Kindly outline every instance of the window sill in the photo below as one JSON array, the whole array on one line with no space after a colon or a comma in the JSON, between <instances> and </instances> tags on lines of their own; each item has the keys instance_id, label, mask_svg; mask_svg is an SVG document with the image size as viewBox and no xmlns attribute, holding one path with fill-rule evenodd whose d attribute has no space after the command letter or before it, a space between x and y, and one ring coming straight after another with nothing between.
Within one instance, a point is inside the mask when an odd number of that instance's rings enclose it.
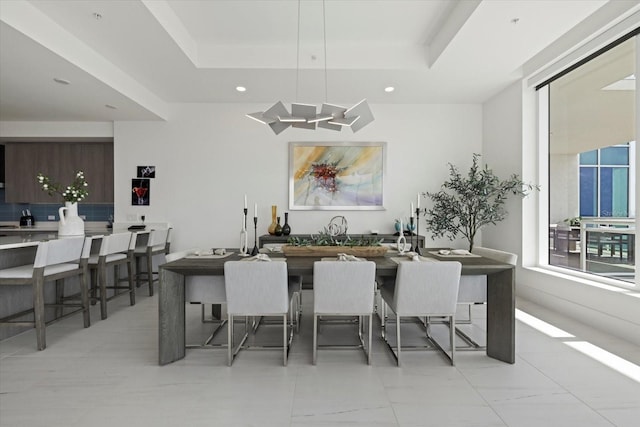
<instances>
[{"instance_id":1,"label":"window sill","mask_svg":"<svg viewBox=\"0 0 640 427\"><path fill-rule=\"evenodd\" d=\"M522 269L547 275L557 278L572 281L584 285L608 291L620 293L626 293L633 297L640 298L640 294L639 290L634 284L617 280L609 279L602 277L598 277L591 274L568 270L560 267L546 266L526 266Z\"/></svg>"}]
</instances>

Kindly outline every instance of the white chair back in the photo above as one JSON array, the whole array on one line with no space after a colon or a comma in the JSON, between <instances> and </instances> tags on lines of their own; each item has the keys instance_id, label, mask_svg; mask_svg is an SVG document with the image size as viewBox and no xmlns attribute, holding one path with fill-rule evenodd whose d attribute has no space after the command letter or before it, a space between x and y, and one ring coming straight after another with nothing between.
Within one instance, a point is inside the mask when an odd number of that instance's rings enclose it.
<instances>
[{"instance_id":1,"label":"white chair back","mask_svg":"<svg viewBox=\"0 0 640 427\"><path fill-rule=\"evenodd\" d=\"M235 315L271 315L286 314L289 309L289 302L287 272L287 264L283 261L229 261L224 264L224 274L228 313Z\"/></svg>"},{"instance_id":2,"label":"white chair back","mask_svg":"<svg viewBox=\"0 0 640 427\"><path fill-rule=\"evenodd\" d=\"M487 258L513 265L515 266L517 263L517 254L507 252L489 248L483 247L475 247L472 251L472 253Z\"/></svg>"},{"instance_id":3,"label":"white chair back","mask_svg":"<svg viewBox=\"0 0 640 427\"><path fill-rule=\"evenodd\" d=\"M118 233L104 236L102 241L99 253L100 256L105 256L110 254L121 253L126 253L129 249L131 242L132 236L132 232L127 232L123 233Z\"/></svg>"},{"instance_id":4,"label":"white chair back","mask_svg":"<svg viewBox=\"0 0 640 427\"><path fill-rule=\"evenodd\" d=\"M193 254L197 250L193 249L189 249L189 250L174 252L170 253L165 256L166 262L171 262L184 258L189 255Z\"/></svg>"},{"instance_id":5,"label":"white chair back","mask_svg":"<svg viewBox=\"0 0 640 427\"><path fill-rule=\"evenodd\" d=\"M151 230L148 241L147 246L156 249L164 248L166 244L169 237L169 229L155 229Z\"/></svg>"},{"instance_id":6,"label":"white chair back","mask_svg":"<svg viewBox=\"0 0 640 427\"><path fill-rule=\"evenodd\" d=\"M371 261L356 262L334 261L316 261L314 265L313 283L314 291L314 313L331 314L359 314L366 315L371 313L373 309L375 286L375 278L376 264Z\"/></svg>"},{"instance_id":7,"label":"white chair back","mask_svg":"<svg viewBox=\"0 0 640 427\"><path fill-rule=\"evenodd\" d=\"M401 316L418 316L428 314L433 315L442 315L450 316L455 315L462 264L456 261L445 261L441 262L401 262L398 266L394 295L394 311Z\"/></svg>"},{"instance_id":8,"label":"white chair back","mask_svg":"<svg viewBox=\"0 0 640 427\"><path fill-rule=\"evenodd\" d=\"M226 299L225 280L224 276L185 276L185 302L195 302L217 304L222 304L226 303ZM167 263L184 258L189 255L196 253L198 249L190 249L171 253L165 256Z\"/></svg>"},{"instance_id":9,"label":"white chair back","mask_svg":"<svg viewBox=\"0 0 640 427\"><path fill-rule=\"evenodd\" d=\"M34 264L34 268L38 268L56 264L67 263L79 263L82 254L85 241L85 236L80 237L76 237L52 240L39 243Z\"/></svg>"}]
</instances>

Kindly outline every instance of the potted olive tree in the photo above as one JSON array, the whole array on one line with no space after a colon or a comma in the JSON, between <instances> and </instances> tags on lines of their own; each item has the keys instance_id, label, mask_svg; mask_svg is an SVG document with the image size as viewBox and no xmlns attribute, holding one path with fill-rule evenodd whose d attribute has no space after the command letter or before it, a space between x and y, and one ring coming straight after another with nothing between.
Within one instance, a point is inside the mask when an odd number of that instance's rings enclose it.
<instances>
[{"instance_id":1,"label":"potted olive tree","mask_svg":"<svg viewBox=\"0 0 640 427\"><path fill-rule=\"evenodd\" d=\"M427 230L432 233L432 239L439 237L448 237L451 241L460 234L468 240L470 252L473 248L475 237L479 229L488 224L495 224L505 219L508 214L504 206L508 197L514 195L524 197L532 190L540 190L538 185L525 183L514 173L507 179L501 181L486 164L483 168L478 165L480 154L474 154L472 166L466 176L462 175L455 166L449 163L449 179L442 184L440 192L426 192L422 195L430 198L433 203L433 207L424 209Z\"/></svg>"}]
</instances>

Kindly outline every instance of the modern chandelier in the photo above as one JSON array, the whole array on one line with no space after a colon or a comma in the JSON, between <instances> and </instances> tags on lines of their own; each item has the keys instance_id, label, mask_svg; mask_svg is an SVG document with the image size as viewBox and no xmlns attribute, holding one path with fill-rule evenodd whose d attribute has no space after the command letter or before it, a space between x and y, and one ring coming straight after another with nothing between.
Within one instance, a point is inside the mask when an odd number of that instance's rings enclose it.
<instances>
[{"instance_id":1,"label":"modern chandelier","mask_svg":"<svg viewBox=\"0 0 640 427\"><path fill-rule=\"evenodd\" d=\"M365 98L364 100L349 108L326 103L323 103L318 114L316 105L296 103L291 103L291 112L289 112L282 101L278 101L266 111L247 114L248 117L261 123L269 125L275 134L279 134L290 126L296 128L312 129L321 128L337 131L341 131L345 127L351 128L354 133L373 121L374 117ZM323 23L324 57L325 100L327 97L326 23L325 0L323 0ZM300 0L298 0L298 20L297 53L296 98L298 90L299 81L300 33Z\"/></svg>"}]
</instances>

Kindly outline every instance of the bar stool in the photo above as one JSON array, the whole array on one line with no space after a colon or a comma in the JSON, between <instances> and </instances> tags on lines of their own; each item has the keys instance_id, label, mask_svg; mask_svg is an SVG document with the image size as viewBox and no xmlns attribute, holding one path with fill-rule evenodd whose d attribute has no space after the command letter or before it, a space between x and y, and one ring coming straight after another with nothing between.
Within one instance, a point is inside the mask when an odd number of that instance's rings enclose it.
<instances>
[{"instance_id":1,"label":"bar stool","mask_svg":"<svg viewBox=\"0 0 640 427\"><path fill-rule=\"evenodd\" d=\"M0 324L26 325L36 327L37 350L44 350L46 346L46 325L58 320L82 311L85 328L90 326L88 291L87 279L88 273L87 265L91 247L91 237L75 237L39 242L34 263L0 270L0 285L32 286L34 309L25 311L0 319ZM54 281L59 289L63 290L65 278L74 277L79 278L79 302L64 302L78 299L70 297L62 298L56 298L56 304L45 304L45 284ZM51 306L65 308L72 307L77 309L48 321L45 317L45 308ZM31 312L35 313L33 321L11 321Z\"/></svg>"},{"instance_id":2,"label":"bar stool","mask_svg":"<svg viewBox=\"0 0 640 427\"><path fill-rule=\"evenodd\" d=\"M154 229L150 231L146 246L136 246L133 255L135 260L136 272L136 286L140 288L142 280L146 280L149 285L149 296L153 296L153 283L158 281L158 272L153 270L153 257L156 255L166 255L168 246L170 243L170 232L171 228L166 229ZM146 271L141 271L141 261L146 258Z\"/></svg>"},{"instance_id":3,"label":"bar stool","mask_svg":"<svg viewBox=\"0 0 640 427\"><path fill-rule=\"evenodd\" d=\"M135 305L135 288L133 282L133 265L132 256L130 249L133 233L129 232L125 232L104 236L102 238L99 254L90 256L88 263L91 276L91 294L90 299L100 301L101 317L103 320L107 318L107 301L117 297L128 293L130 296L130 305ZM127 266L127 279L120 279L119 268L122 264ZM112 267L114 272L112 285L108 287L107 270ZM119 283L124 280L128 281L128 286L121 286ZM113 290L113 294L107 297L107 289ZM123 292L117 292L120 290L126 290ZM98 297L96 291L100 292Z\"/></svg>"}]
</instances>

